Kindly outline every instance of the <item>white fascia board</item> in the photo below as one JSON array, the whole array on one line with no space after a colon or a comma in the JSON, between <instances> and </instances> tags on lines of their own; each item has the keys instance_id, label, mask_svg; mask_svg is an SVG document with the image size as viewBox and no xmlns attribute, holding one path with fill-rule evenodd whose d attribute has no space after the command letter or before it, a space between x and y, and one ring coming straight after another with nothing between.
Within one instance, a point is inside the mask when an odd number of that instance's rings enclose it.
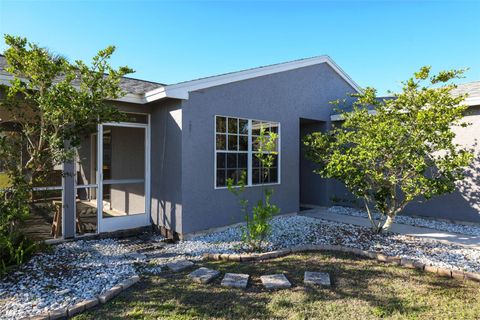
<instances>
[{"instance_id":1,"label":"white fascia board","mask_svg":"<svg viewBox=\"0 0 480 320\"><path fill-rule=\"evenodd\" d=\"M480 105L480 97L467 97L462 104L469 106L473 106Z\"/></svg>"},{"instance_id":2,"label":"white fascia board","mask_svg":"<svg viewBox=\"0 0 480 320\"><path fill-rule=\"evenodd\" d=\"M124 102L131 103L140 104L144 104L148 102L146 102L143 94L137 94L127 93L126 95L122 97L117 99L113 99L112 101Z\"/></svg>"},{"instance_id":3,"label":"white fascia board","mask_svg":"<svg viewBox=\"0 0 480 320\"><path fill-rule=\"evenodd\" d=\"M165 98L167 98L166 91L166 87L159 87L159 88L149 91L144 94L144 99L146 103L158 100Z\"/></svg>"},{"instance_id":4,"label":"white fascia board","mask_svg":"<svg viewBox=\"0 0 480 320\"><path fill-rule=\"evenodd\" d=\"M289 62L268 66L262 67L221 75L170 85L149 91L145 95L147 102L149 102L164 98L188 99L190 92L216 86L263 76L286 71L292 70L317 64L326 63L346 81L351 86L360 94L363 90L328 56L317 57Z\"/></svg>"}]
</instances>

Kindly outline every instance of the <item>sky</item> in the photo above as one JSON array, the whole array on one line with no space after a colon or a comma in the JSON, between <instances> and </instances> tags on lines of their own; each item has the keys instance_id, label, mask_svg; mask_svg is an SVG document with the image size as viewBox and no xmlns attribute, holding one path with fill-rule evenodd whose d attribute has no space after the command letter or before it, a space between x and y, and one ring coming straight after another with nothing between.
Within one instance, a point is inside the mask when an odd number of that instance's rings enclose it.
<instances>
[{"instance_id":1,"label":"sky","mask_svg":"<svg viewBox=\"0 0 480 320\"><path fill-rule=\"evenodd\" d=\"M380 96L390 90L396 92L401 89L401 81L406 79L422 66L431 65L434 71L455 68L470 68L462 82L480 80L480 1L280 1L35 1L12 1L0 0L0 34L10 34L22 36L70 59L89 61L97 51L109 45L114 45L118 48L110 63L115 66L127 65L137 71L131 77L169 84L217 74L303 58L327 54L362 87L370 86L378 89ZM0 41L0 52L7 47Z\"/></svg>"}]
</instances>

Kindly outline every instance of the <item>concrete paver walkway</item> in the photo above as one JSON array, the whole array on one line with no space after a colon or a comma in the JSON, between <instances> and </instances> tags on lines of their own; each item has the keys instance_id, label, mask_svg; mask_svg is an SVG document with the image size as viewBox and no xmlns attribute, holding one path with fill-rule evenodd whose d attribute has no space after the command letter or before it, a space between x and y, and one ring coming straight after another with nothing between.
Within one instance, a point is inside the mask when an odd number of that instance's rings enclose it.
<instances>
[{"instance_id":1,"label":"concrete paver walkway","mask_svg":"<svg viewBox=\"0 0 480 320\"><path fill-rule=\"evenodd\" d=\"M451 243L474 248L480 250L480 236L475 236L448 232L422 227L413 226L399 223L394 223L391 228L391 231L397 233L416 237L424 239L435 240L447 243ZM328 208L316 208L314 209L306 210L301 212L300 215L332 221L351 224L353 225L369 227L371 226L370 222L367 218L344 215L335 213L328 211Z\"/></svg>"}]
</instances>

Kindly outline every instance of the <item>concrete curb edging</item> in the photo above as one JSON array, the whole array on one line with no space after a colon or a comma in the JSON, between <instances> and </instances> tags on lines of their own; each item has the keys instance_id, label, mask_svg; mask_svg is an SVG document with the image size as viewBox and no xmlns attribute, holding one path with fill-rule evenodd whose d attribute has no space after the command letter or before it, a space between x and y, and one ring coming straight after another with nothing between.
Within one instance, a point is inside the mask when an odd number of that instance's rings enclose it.
<instances>
[{"instance_id":1,"label":"concrete curb edging","mask_svg":"<svg viewBox=\"0 0 480 320\"><path fill-rule=\"evenodd\" d=\"M262 253L228 254L215 254L207 253L203 254L203 259L208 260L244 262L249 261L259 261L281 257L294 253L301 252L324 251L336 251L350 253L360 256L376 260L380 262L386 263L436 274L442 277L453 278L459 280L468 280L480 282L480 273L466 272L458 270L448 269L425 264L413 259L402 258L397 256L389 256L379 252L363 250L339 245L303 245Z\"/></svg>"},{"instance_id":2,"label":"concrete curb edging","mask_svg":"<svg viewBox=\"0 0 480 320\"><path fill-rule=\"evenodd\" d=\"M126 279L117 285L111 288L95 298L81 301L72 306L65 308L60 309L52 310L47 313L42 314L30 317L27 319L36 320L47 320L64 319L72 317L95 307L100 304L103 304L109 301L123 291L129 288L140 280L140 277L137 275Z\"/></svg>"}]
</instances>

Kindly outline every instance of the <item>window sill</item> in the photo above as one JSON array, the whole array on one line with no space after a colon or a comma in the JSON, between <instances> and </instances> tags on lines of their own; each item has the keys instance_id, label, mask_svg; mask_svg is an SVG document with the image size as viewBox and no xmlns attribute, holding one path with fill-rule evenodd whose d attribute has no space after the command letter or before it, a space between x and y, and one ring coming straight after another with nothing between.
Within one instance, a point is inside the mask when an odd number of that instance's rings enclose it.
<instances>
[{"instance_id":1,"label":"window sill","mask_svg":"<svg viewBox=\"0 0 480 320\"><path fill-rule=\"evenodd\" d=\"M245 188L262 187L267 186L271 186L280 185L281 183L282 182L279 182L275 183L261 184L245 185ZM224 186L226 187L214 187L214 190L219 190L228 189L228 187ZM235 186L235 188L240 188L239 186Z\"/></svg>"}]
</instances>

